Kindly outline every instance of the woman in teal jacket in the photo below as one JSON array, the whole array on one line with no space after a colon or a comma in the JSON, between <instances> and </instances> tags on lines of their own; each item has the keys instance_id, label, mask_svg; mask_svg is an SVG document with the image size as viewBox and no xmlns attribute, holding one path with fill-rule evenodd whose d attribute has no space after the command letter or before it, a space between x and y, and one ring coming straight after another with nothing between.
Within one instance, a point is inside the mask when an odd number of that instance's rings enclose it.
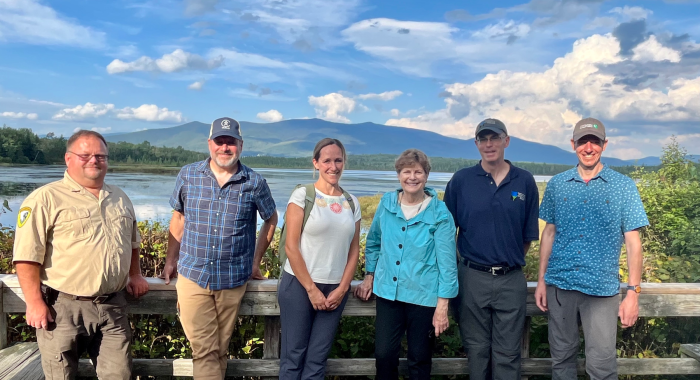
<instances>
[{"instance_id":1,"label":"woman in teal jacket","mask_svg":"<svg viewBox=\"0 0 700 380\"><path fill-rule=\"evenodd\" d=\"M403 334L407 334L408 349L407 356L411 380L430 379L432 350L434 337L445 331L449 325L447 314L449 298L457 297L458 292L456 250L455 243L456 229L451 215L443 202L439 200L435 190L425 187L430 169L428 157L418 149L408 149L397 158L395 166L402 189L385 194L380 201L367 237L365 250L366 272L363 283L356 288L355 294L359 299L368 300L373 291L377 296L376 315L375 352L377 379L388 380L397 380L400 345Z\"/></svg>"}]
</instances>

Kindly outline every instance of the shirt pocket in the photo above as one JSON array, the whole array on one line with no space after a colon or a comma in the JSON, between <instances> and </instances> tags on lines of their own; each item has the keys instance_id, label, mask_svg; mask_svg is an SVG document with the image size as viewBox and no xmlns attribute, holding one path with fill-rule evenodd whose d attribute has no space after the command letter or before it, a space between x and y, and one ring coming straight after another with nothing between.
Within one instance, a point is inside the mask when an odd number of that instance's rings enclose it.
<instances>
[{"instance_id":1,"label":"shirt pocket","mask_svg":"<svg viewBox=\"0 0 700 380\"><path fill-rule=\"evenodd\" d=\"M235 215L235 219L239 221L249 221L253 218L256 207L255 205L254 194L250 193L240 193L238 201L238 209Z\"/></svg>"},{"instance_id":2,"label":"shirt pocket","mask_svg":"<svg viewBox=\"0 0 700 380\"><path fill-rule=\"evenodd\" d=\"M93 228L90 216L90 210L83 208L74 207L62 211L59 215L58 219L56 223L55 232L66 233L71 239L80 241L90 238L93 234Z\"/></svg>"},{"instance_id":3,"label":"shirt pocket","mask_svg":"<svg viewBox=\"0 0 700 380\"><path fill-rule=\"evenodd\" d=\"M110 225L113 231L118 238L124 239L128 242L131 242L133 231L133 225L134 219L129 210L120 207L116 207L110 211L109 215L110 215L109 219Z\"/></svg>"}]
</instances>

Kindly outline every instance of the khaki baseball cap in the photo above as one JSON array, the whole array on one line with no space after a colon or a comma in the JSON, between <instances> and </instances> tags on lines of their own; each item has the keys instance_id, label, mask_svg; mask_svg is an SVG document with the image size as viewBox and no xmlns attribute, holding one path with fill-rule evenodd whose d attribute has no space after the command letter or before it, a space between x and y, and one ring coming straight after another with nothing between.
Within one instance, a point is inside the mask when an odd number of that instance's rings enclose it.
<instances>
[{"instance_id":1,"label":"khaki baseball cap","mask_svg":"<svg viewBox=\"0 0 700 380\"><path fill-rule=\"evenodd\" d=\"M581 138L587 135L591 135L595 136L604 141L606 138L605 128L602 122L594 118L585 118L576 123L573 133L573 140L577 141Z\"/></svg>"}]
</instances>

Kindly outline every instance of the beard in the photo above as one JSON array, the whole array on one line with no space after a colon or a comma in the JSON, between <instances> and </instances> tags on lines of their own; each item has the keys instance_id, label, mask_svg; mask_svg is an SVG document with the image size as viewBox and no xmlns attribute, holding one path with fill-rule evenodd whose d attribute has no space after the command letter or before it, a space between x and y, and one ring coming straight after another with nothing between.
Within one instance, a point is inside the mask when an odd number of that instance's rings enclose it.
<instances>
[{"instance_id":1,"label":"beard","mask_svg":"<svg viewBox=\"0 0 700 380\"><path fill-rule=\"evenodd\" d=\"M236 155L232 155L230 159L225 159L221 158L218 154L214 154L211 156L212 160L216 163L216 165L222 168L230 168L236 165L238 161L239 157Z\"/></svg>"},{"instance_id":2,"label":"beard","mask_svg":"<svg viewBox=\"0 0 700 380\"><path fill-rule=\"evenodd\" d=\"M96 180L103 176L104 174L105 168L104 168L100 166L86 166L84 167L83 168L83 174L85 178L92 180ZM90 169L92 170L87 170Z\"/></svg>"}]
</instances>

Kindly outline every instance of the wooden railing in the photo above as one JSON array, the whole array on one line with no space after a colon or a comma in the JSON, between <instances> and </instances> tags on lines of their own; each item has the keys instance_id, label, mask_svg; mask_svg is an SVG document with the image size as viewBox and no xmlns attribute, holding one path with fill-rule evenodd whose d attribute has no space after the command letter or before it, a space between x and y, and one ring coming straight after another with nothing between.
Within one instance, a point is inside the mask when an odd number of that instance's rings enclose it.
<instances>
[{"instance_id":1,"label":"wooden railing","mask_svg":"<svg viewBox=\"0 0 700 380\"><path fill-rule=\"evenodd\" d=\"M240 315L265 316L263 359L241 359L229 360L227 376L251 376L274 377L278 375L280 331L279 308L276 300L277 280L250 281L240 309ZM639 298L640 317L684 316L689 317L700 317L700 284L643 284L643 291ZM700 363L692 357L682 358L618 359L619 375L637 375L700 374ZM176 314L176 293L174 282L166 286L162 280L149 278L150 292L138 300L130 300L129 314ZM190 359L134 359L133 375L147 376L192 376L192 365ZM25 313L24 297L15 275L0 275L2 287L0 307L0 314ZM374 358L359 359L329 359L327 370L327 375L350 376L374 375ZM523 375L551 375L550 359L527 358L530 328L526 328L523 338ZM433 362L432 374L437 375L455 375L468 373L468 360L463 358L435 358ZM375 316L375 302L364 302L350 295L343 316ZM528 324L531 316L544 314L534 304L535 283L528 283L527 318ZM7 317L0 318L0 348L7 348ZM79 372L81 376L95 376L94 367L86 360L82 360ZM399 370L406 374L406 361L402 359ZM584 361L579 360L579 373L584 374ZM625 295L624 285L621 285L621 297ZM359 283L354 281L353 287Z\"/></svg>"}]
</instances>

